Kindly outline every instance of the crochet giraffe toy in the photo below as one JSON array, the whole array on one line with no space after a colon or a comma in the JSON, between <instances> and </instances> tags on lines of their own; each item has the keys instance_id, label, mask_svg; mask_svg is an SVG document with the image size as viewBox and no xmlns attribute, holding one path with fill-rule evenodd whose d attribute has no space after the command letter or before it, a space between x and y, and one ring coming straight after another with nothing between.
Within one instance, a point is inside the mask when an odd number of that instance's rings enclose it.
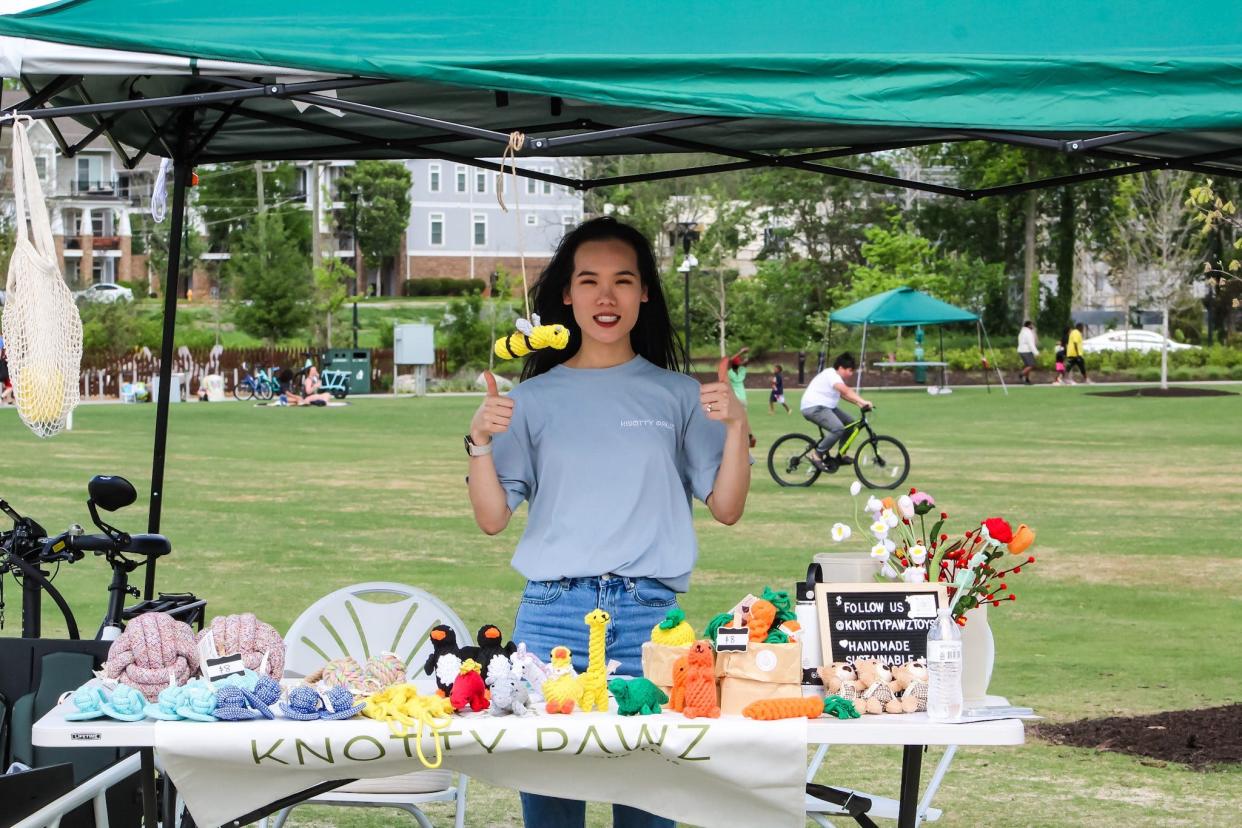
<instances>
[{"instance_id":1,"label":"crochet giraffe toy","mask_svg":"<svg viewBox=\"0 0 1242 828\"><path fill-rule=\"evenodd\" d=\"M580 678L582 693L580 703L583 711L588 712L597 709L606 712L608 708L607 671L605 648L606 627L610 621L610 615L606 611L597 608L585 616L584 621L589 626L588 666Z\"/></svg>"}]
</instances>

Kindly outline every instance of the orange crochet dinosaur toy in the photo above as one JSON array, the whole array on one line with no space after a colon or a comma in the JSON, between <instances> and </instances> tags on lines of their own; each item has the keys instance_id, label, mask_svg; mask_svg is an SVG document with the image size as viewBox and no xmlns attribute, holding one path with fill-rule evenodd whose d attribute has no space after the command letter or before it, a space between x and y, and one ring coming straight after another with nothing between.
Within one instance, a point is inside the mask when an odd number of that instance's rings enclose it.
<instances>
[{"instance_id":1,"label":"orange crochet dinosaur toy","mask_svg":"<svg viewBox=\"0 0 1242 828\"><path fill-rule=\"evenodd\" d=\"M684 680L684 716L692 719L698 717L718 718L721 714L715 684L713 651L709 640L701 640L692 645L686 657L688 662Z\"/></svg>"}]
</instances>

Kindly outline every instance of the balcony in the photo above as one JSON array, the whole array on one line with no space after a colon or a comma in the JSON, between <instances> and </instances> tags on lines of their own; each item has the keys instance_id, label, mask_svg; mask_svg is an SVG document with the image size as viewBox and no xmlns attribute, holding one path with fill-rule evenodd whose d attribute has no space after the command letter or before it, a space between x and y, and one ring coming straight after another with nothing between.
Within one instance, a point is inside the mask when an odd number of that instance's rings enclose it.
<instances>
[{"instance_id":1,"label":"balcony","mask_svg":"<svg viewBox=\"0 0 1242 828\"><path fill-rule=\"evenodd\" d=\"M71 182L71 194L78 196L113 198L117 196L117 186L115 181L76 179Z\"/></svg>"},{"instance_id":2,"label":"balcony","mask_svg":"<svg viewBox=\"0 0 1242 828\"><path fill-rule=\"evenodd\" d=\"M66 236L64 239L64 249L69 250L81 250L83 247L81 236Z\"/></svg>"},{"instance_id":3,"label":"balcony","mask_svg":"<svg viewBox=\"0 0 1242 828\"><path fill-rule=\"evenodd\" d=\"M119 236L104 236L100 235L94 237L92 246L94 250L120 250L121 246L121 240Z\"/></svg>"}]
</instances>

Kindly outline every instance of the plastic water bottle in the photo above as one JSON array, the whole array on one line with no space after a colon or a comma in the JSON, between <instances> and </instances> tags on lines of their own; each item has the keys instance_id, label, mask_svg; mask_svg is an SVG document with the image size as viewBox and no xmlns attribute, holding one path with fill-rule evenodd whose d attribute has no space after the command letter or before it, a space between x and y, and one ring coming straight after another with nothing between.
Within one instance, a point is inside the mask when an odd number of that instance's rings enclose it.
<instances>
[{"instance_id":1,"label":"plastic water bottle","mask_svg":"<svg viewBox=\"0 0 1242 828\"><path fill-rule=\"evenodd\" d=\"M952 721L960 718L963 706L962 677L962 642L960 630L951 615L948 607L940 607L936 621L929 631L927 638L927 664L929 677L928 698L928 718L933 721Z\"/></svg>"}]
</instances>

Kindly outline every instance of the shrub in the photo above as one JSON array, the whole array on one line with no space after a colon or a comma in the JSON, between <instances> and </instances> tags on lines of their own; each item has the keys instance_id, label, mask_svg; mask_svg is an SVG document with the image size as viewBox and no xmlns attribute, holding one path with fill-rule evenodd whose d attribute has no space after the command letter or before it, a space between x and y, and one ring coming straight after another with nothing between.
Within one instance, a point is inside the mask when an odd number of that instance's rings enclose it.
<instances>
[{"instance_id":1,"label":"shrub","mask_svg":"<svg viewBox=\"0 0 1242 828\"><path fill-rule=\"evenodd\" d=\"M1200 372L1192 367L1184 366L1177 366L1169 369L1168 375L1170 380L1182 382L1195 379Z\"/></svg>"},{"instance_id":2,"label":"shrub","mask_svg":"<svg viewBox=\"0 0 1242 828\"><path fill-rule=\"evenodd\" d=\"M1230 378L1232 368L1222 365L1208 365L1197 372L1202 379L1213 380L1224 380Z\"/></svg>"},{"instance_id":3,"label":"shrub","mask_svg":"<svg viewBox=\"0 0 1242 828\"><path fill-rule=\"evenodd\" d=\"M1235 365L1228 368L1228 375L1230 380L1242 380L1242 365Z\"/></svg>"},{"instance_id":4,"label":"shrub","mask_svg":"<svg viewBox=\"0 0 1242 828\"><path fill-rule=\"evenodd\" d=\"M1159 367L1145 366L1134 371L1135 378L1140 381L1147 382L1159 381L1160 377L1160 371Z\"/></svg>"},{"instance_id":5,"label":"shrub","mask_svg":"<svg viewBox=\"0 0 1242 828\"><path fill-rule=\"evenodd\" d=\"M443 277L427 277L423 278L406 280L402 287L402 295L407 297L420 296L463 296L475 291L482 292L485 287L484 281L479 279L462 279Z\"/></svg>"}]
</instances>

